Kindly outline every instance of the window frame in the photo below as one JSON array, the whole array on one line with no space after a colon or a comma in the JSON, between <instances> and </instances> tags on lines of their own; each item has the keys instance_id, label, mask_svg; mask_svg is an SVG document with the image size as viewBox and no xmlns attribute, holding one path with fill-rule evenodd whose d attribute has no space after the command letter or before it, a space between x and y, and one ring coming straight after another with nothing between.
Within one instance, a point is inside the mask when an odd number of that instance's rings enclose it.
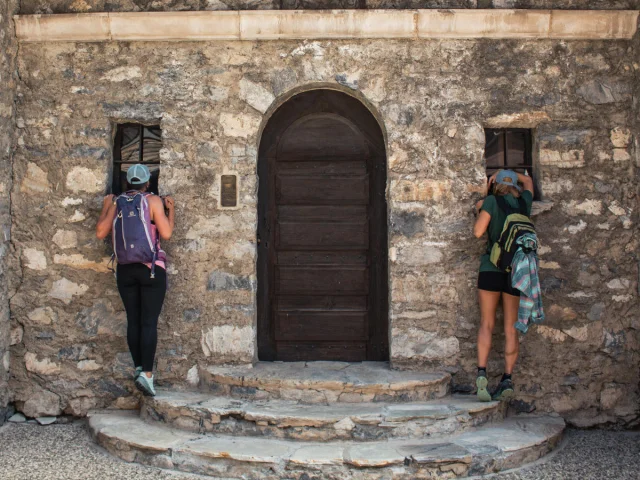
<instances>
[{"instance_id":1,"label":"window frame","mask_svg":"<svg viewBox=\"0 0 640 480\"><path fill-rule=\"evenodd\" d=\"M535 187L537 184L537 178L533 156L534 141L533 134L533 130L528 128L518 128L504 127L498 128L484 127L485 137L485 146L484 150L485 172L487 179L492 175L489 172L489 168L494 169L497 167L490 167L486 164L487 160L487 142L486 138L489 133L500 133L503 137L503 165L498 169L510 169L519 173L524 173L525 169L532 179ZM524 135L524 165L516 166L509 165L508 152L508 137L507 133L519 133ZM536 186L534 190L534 200L539 200L539 190Z\"/></svg>"},{"instance_id":2,"label":"window frame","mask_svg":"<svg viewBox=\"0 0 640 480\"><path fill-rule=\"evenodd\" d=\"M143 161L144 157L144 133L145 129L154 128L158 129L162 135L162 129L159 123L151 123L126 122L115 124L115 134L113 140L113 162L111 189L114 194L118 195L122 193L120 183L120 179L122 171L122 165L127 164L133 164L133 161L122 161L122 145L125 129L134 127L138 128L139 136L138 160L136 163L147 165L157 165L159 168L161 164L160 160L152 162L148 161ZM159 192L152 192L157 194Z\"/></svg>"}]
</instances>

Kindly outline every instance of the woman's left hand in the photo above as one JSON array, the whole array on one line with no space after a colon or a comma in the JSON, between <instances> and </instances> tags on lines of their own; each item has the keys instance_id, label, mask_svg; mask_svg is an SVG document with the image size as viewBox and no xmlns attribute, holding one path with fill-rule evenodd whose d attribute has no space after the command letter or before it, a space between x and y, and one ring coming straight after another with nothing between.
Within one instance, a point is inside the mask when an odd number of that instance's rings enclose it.
<instances>
[{"instance_id":1,"label":"woman's left hand","mask_svg":"<svg viewBox=\"0 0 640 480\"><path fill-rule=\"evenodd\" d=\"M500 171L497 171L488 179L487 184L485 195L486 196L490 194L492 186L495 182L497 176L499 172Z\"/></svg>"}]
</instances>

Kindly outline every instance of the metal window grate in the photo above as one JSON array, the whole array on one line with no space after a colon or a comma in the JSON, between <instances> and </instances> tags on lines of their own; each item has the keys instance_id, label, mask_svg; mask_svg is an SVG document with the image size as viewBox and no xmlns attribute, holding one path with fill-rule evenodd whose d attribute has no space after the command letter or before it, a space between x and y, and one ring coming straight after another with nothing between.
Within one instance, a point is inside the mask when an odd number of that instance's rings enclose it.
<instances>
[{"instance_id":1,"label":"metal window grate","mask_svg":"<svg viewBox=\"0 0 640 480\"><path fill-rule=\"evenodd\" d=\"M137 163L143 163L149 168L151 175L149 191L157 194L160 165L159 153L162 146L162 138L160 126L154 125L145 125L133 123L117 124L114 146L114 163L112 187L112 193L119 194L127 189L126 175L128 168Z\"/></svg>"},{"instance_id":2,"label":"metal window grate","mask_svg":"<svg viewBox=\"0 0 640 480\"><path fill-rule=\"evenodd\" d=\"M488 179L494 173L501 169L510 169L520 173L526 173L536 182L535 173L533 168L532 153L532 139L531 130L527 129L491 129L487 128L485 132L486 141L485 146L486 174Z\"/></svg>"}]
</instances>

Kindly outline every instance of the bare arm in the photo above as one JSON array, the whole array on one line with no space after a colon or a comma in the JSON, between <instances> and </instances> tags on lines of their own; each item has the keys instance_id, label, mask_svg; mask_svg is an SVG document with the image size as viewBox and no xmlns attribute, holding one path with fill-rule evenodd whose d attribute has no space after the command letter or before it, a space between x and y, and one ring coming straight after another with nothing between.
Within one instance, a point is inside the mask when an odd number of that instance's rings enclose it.
<instances>
[{"instance_id":1,"label":"bare arm","mask_svg":"<svg viewBox=\"0 0 640 480\"><path fill-rule=\"evenodd\" d=\"M479 215L474 225L473 231L475 238L481 238L486 231L489 225L491 219L491 215L486 211L482 210Z\"/></svg>"},{"instance_id":2,"label":"bare arm","mask_svg":"<svg viewBox=\"0 0 640 480\"><path fill-rule=\"evenodd\" d=\"M156 225L159 235L162 240L168 240L171 238L174 227L175 212L173 199L170 197L166 197L165 201L168 211L168 217L165 215L163 202L161 198L157 196L151 196L148 198L151 216L151 219Z\"/></svg>"},{"instance_id":3,"label":"bare arm","mask_svg":"<svg viewBox=\"0 0 640 480\"><path fill-rule=\"evenodd\" d=\"M116 206L114 202L115 195L108 195L104 197L102 211L96 226L96 237L99 239L104 239L109 235L116 212Z\"/></svg>"},{"instance_id":4,"label":"bare arm","mask_svg":"<svg viewBox=\"0 0 640 480\"><path fill-rule=\"evenodd\" d=\"M533 182L532 177L519 173L516 172L518 177L518 182L522 184L524 189L530 191L533 196L534 192L534 186Z\"/></svg>"}]
</instances>

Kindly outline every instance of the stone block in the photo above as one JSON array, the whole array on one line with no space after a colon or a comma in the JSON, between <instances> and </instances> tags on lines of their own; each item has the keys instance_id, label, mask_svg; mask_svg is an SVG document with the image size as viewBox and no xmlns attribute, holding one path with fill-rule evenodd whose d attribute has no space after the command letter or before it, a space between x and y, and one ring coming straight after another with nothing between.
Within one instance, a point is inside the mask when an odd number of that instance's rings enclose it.
<instances>
[{"instance_id":1,"label":"stone block","mask_svg":"<svg viewBox=\"0 0 640 480\"><path fill-rule=\"evenodd\" d=\"M246 276L234 275L226 272L217 271L210 273L207 285L207 290L212 291L244 290L253 290L254 283L250 277Z\"/></svg>"},{"instance_id":2,"label":"stone block","mask_svg":"<svg viewBox=\"0 0 640 480\"><path fill-rule=\"evenodd\" d=\"M612 129L610 133L610 138L611 142L615 148L622 148L626 149L630 145L632 136L631 130L629 128L621 127L617 127Z\"/></svg>"},{"instance_id":3,"label":"stone block","mask_svg":"<svg viewBox=\"0 0 640 480\"><path fill-rule=\"evenodd\" d=\"M61 369L60 365L53 362L46 358L38 361L37 354L30 352L26 352L24 356L25 362L25 366L27 371L35 373L42 375L56 375L60 373Z\"/></svg>"},{"instance_id":4,"label":"stone block","mask_svg":"<svg viewBox=\"0 0 640 480\"><path fill-rule=\"evenodd\" d=\"M600 394L600 404L601 408L605 410L609 410L615 407L625 394L625 388L621 385L611 383L607 384Z\"/></svg>"},{"instance_id":5,"label":"stone block","mask_svg":"<svg viewBox=\"0 0 640 480\"><path fill-rule=\"evenodd\" d=\"M613 161L616 162L627 162L631 160L631 156L625 148L615 148L613 151Z\"/></svg>"},{"instance_id":6,"label":"stone block","mask_svg":"<svg viewBox=\"0 0 640 480\"><path fill-rule=\"evenodd\" d=\"M451 185L449 181L427 180L392 180L390 190L392 200L398 202L416 202L439 201L451 195Z\"/></svg>"},{"instance_id":7,"label":"stone block","mask_svg":"<svg viewBox=\"0 0 640 480\"><path fill-rule=\"evenodd\" d=\"M554 166L560 168L579 168L585 166L584 151L582 150L573 150L562 152L546 149L540 149L540 163L543 165Z\"/></svg>"},{"instance_id":8,"label":"stone block","mask_svg":"<svg viewBox=\"0 0 640 480\"><path fill-rule=\"evenodd\" d=\"M564 208L567 213L572 216L579 215L601 215L603 206L601 201L593 199L587 199L581 202L573 200L572 201L563 203Z\"/></svg>"},{"instance_id":9,"label":"stone block","mask_svg":"<svg viewBox=\"0 0 640 480\"><path fill-rule=\"evenodd\" d=\"M25 266L30 269L42 271L47 269L47 262L44 250L43 251L32 248L27 248L23 250L22 255L25 261Z\"/></svg>"},{"instance_id":10,"label":"stone block","mask_svg":"<svg viewBox=\"0 0 640 480\"><path fill-rule=\"evenodd\" d=\"M77 246L77 234L75 231L63 230L57 230L52 239L53 241L59 248L64 249L73 248Z\"/></svg>"},{"instance_id":11,"label":"stone block","mask_svg":"<svg viewBox=\"0 0 640 480\"><path fill-rule=\"evenodd\" d=\"M236 360L242 358L251 360L253 358L254 346L254 330L251 326L240 327L228 325L211 327L206 331L202 331L201 343L202 351L206 357L221 355L231 355Z\"/></svg>"},{"instance_id":12,"label":"stone block","mask_svg":"<svg viewBox=\"0 0 640 480\"><path fill-rule=\"evenodd\" d=\"M85 167L73 167L66 176L66 188L75 193L81 192L92 193L104 192L107 177L105 173L101 171L95 171Z\"/></svg>"},{"instance_id":13,"label":"stone block","mask_svg":"<svg viewBox=\"0 0 640 480\"><path fill-rule=\"evenodd\" d=\"M60 402L60 397L51 391L36 388L30 391L27 399L23 404L21 410L27 417L58 416L62 413Z\"/></svg>"},{"instance_id":14,"label":"stone block","mask_svg":"<svg viewBox=\"0 0 640 480\"><path fill-rule=\"evenodd\" d=\"M17 345L21 343L23 338L24 330L22 326L19 325L13 328L12 327L9 338L11 347L12 346Z\"/></svg>"},{"instance_id":15,"label":"stone block","mask_svg":"<svg viewBox=\"0 0 640 480\"><path fill-rule=\"evenodd\" d=\"M424 231L426 227L425 215L421 213L412 211L401 211L393 212L392 210L391 214L390 231L397 234L411 238L417 234Z\"/></svg>"},{"instance_id":16,"label":"stone block","mask_svg":"<svg viewBox=\"0 0 640 480\"><path fill-rule=\"evenodd\" d=\"M597 105L625 102L631 100L631 88L630 84L611 78L601 78L591 80L581 85L577 90L577 94L581 96L586 102Z\"/></svg>"},{"instance_id":17,"label":"stone block","mask_svg":"<svg viewBox=\"0 0 640 480\"><path fill-rule=\"evenodd\" d=\"M16 22L16 35L24 42L54 41L62 39L80 41L84 40L95 41L105 41L110 40L110 30L109 13L97 13L90 16L69 15L57 16L20 16Z\"/></svg>"},{"instance_id":18,"label":"stone block","mask_svg":"<svg viewBox=\"0 0 640 480\"><path fill-rule=\"evenodd\" d=\"M108 257L103 258L100 263L89 260L80 254L54 254L54 263L67 266L75 269L84 270L91 270L102 273L110 272L108 265L110 260Z\"/></svg>"},{"instance_id":19,"label":"stone block","mask_svg":"<svg viewBox=\"0 0 640 480\"><path fill-rule=\"evenodd\" d=\"M240 91L240 98L242 99L251 106L260 112L264 114L274 101L275 99L274 95L264 87L260 85L243 78L239 83Z\"/></svg>"},{"instance_id":20,"label":"stone block","mask_svg":"<svg viewBox=\"0 0 640 480\"><path fill-rule=\"evenodd\" d=\"M418 246L404 247L399 250L398 258L397 261L402 264L414 266L420 266L440 263L443 260L444 256L442 249L431 245L422 245Z\"/></svg>"},{"instance_id":21,"label":"stone block","mask_svg":"<svg viewBox=\"0 0 640 480\"><path fill-rule=\"evenodd\" d=\"M33 310L27 314L28 319L36 324L45 325L49 325L57 321L58 316L56 312L52 308L47 306L48 307L39 307Z\"/></svg>"},{"instance_id":22,"label":"stone block","mask_svg":"<svg viewBox=\"0 0 640 480\"><path fill-rule=\"evenodd\" d=\"M258 39L262 40L279 39L320 39L343 38L409 38L414 37L414 11L389 10L383 11L349 10L317 11L310 10L302 11L275 11L243 11L240 16L240 37L244 40Z\"/></svg>"},{"instance_id":23,"label":"stone block","mask_svg":"<svg viewBox=\"0 0 640 480\"><path fill-rule=\"evenodd\" d=\"M542 325L535 326L535 331L542 336L548 340L559 343L563 342L567 339L568 335L560 330Z\"/></svg>"},{"instance_id":24,"label":"stone block","mask_svg":"<svg viewBox=\"0 0 640 480\"><path fill-rule=\"evenodd\" d=\"M79 370L84 371L94 371L99 370L103 367L94 360L81 360L76 365Z\"/></svg>"},{"instance_id":25,"label":"stone block","mask_svg":"<svg viewBox=\"0 0 640 480\"><path fill-rule=\"evenodd\" d=\"M238 113L221 113L219 121L223 129L224 135L232 137L238 137L247 138L257 134L260 123L260 117L254 115Z\"/></svg>"},{"instance_id":26,"label":"stone block","mask_svg":"<svg viewBox=\"0 0 640 480\"><path fill-rule=\"evenodd\" d=\"M159 15L153 12L117 13L110 13L110 40L124 41L141 40L146 41L163 40L236 40L240 38L240 18L238 12L227 12L164 12Z\"/></svg>"},{"instance_id":27,"label":"stone block","mask_svg":"<svg viewBox=\"0 0 640 480\"><path fill-rule=\"evenodd\" d=\"M101 79L106 81L118 83L125 81L129 81L138 78L142 78L142 69L138 66L123 66L112 69L105 72Z\"/></svg>"},{"instance_id":28,"label":"stone block","mask_svg":"<svg viewBox=\"0 0 640 480\"><path fill-rule=\"evenodd\" d=\"M49 296L55 299L61 300L63 303L67 304L71 303L73 297L83 295L89 288L89 286L84 284L78 284L65 278L59 279L61 280L54 281L52 287L49 292Z\"/></svg>"},{"instance_id":29,"label":"stone block","mask_svg":"<svg viewBox=\"0 0 640 480\"><path fill-rule=\"evenodd\" d=\"M391 357L397 359L411 359L415 361L441 361L445 363L458 354L460 350L459 339L453 336L443 337L434 332L428 332L415 328L397 328L393 327L391 333Z\"/></svg>"},{"instance_id":30,"label":"stone block","mask_svg":"<svg viewBox=\"0 0 640 480\"><path fill-rule=\"evenodd\" d=\"M48 181L47 174L44 170L39 167L34 163L28 161L27 166L27 171L21 183L20 191L24 193L31 193L33 194L46 193L50 192L51 187Z\"/></svg>"}]
</instances>

